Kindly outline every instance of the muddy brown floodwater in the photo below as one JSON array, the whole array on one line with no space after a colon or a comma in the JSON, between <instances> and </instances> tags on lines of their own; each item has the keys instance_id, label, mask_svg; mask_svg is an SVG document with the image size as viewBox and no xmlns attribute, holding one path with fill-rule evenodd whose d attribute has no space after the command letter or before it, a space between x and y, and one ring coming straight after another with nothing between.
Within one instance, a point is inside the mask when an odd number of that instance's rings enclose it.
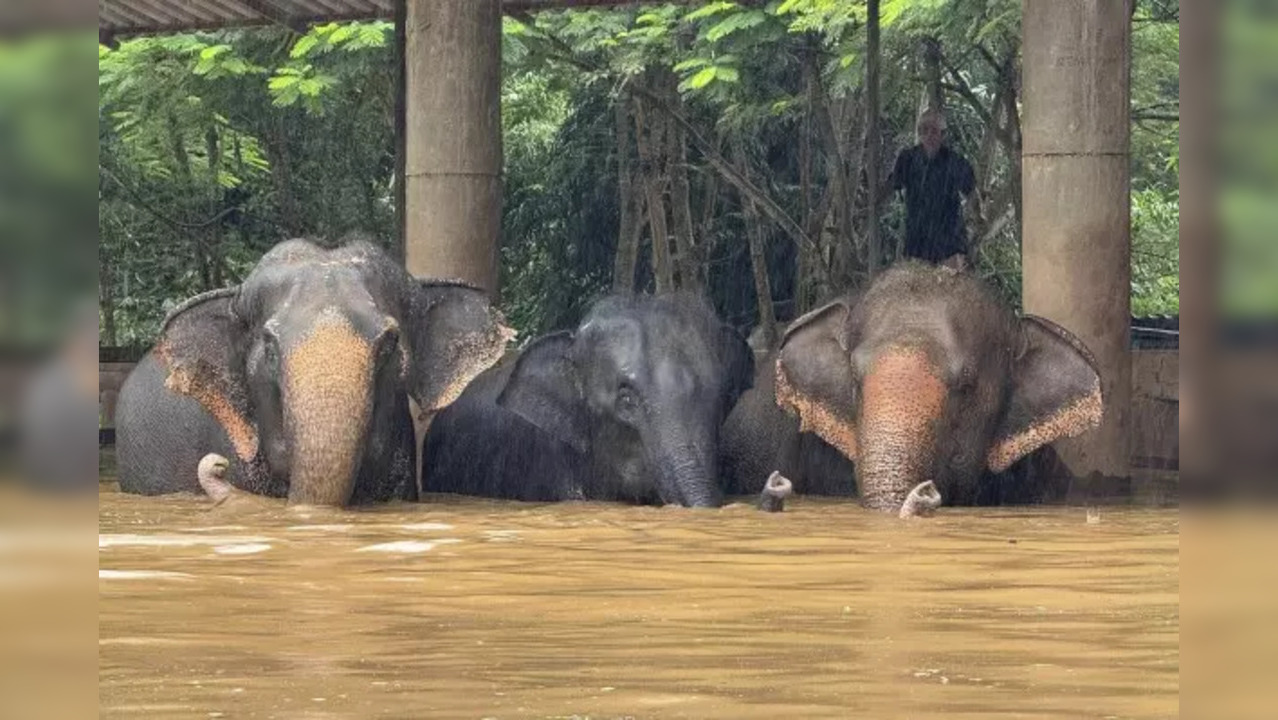
<instances>
[{"instance_id":1,"label":"muddy brown floodwater","mask_svg":"<svg viewBox=\"0 0 1278 720\"><path fill-rule=\"evenodd\" d=\"M246 718L801 718L1176 717L1179 710L1179 525L1177 511L1103 508L1097 523L1082 508L942 509L935 517L914 523L868 513L851 504L793 496L779 515L745 505L711 512L595 504L534 505L453 498L356 510L291 510L276 502L243 498L209 510L203 497L127 497L103 485L99 508L99 697L101 717Z\"/></svg>"}]
</instances>

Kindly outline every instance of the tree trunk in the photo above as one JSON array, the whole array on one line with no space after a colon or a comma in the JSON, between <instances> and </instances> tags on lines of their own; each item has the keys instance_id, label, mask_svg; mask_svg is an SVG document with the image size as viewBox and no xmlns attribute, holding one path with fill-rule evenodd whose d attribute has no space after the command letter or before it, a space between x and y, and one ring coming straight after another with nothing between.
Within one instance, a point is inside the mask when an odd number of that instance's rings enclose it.
<instances>
[{"instance_id":1,"label":"tree trunk","mask_svg":"<svg viewBox=\"0 0 1278 720\"><path fill-rule=\"evenodd\" d=\"M921 42L921 50L923 69L924 86L920 100L919 112L920 116L929 109L941 112L944 108L941 80L941 48L940 39L933 37L925 37Z\"/></svg>"},{"instance_id":2,"label":"tree trunk","mask_svg":"<svg viewBox=\"0 0 1278 720\"><path fill-rule=\"evenodd\" d=\"M108 346L114 346L118 345L115 318L115 289L112 269L113 263L110 253L105 246L100 246L99 255L99 294L100 310L102 317L102 344Z\"/></svg>"},{"instance_id":3,"label":"tree trunk","mask_svg":"<svg viewBox=\"0 0 1278 720\"><path fill-rule=\"evenodd\" d=\"M866 164L868 191L868 203L867 230L870 278L877 275L881 260L881 243L878 212L879 180L879 149L880 143L879 122L880 104L879 100L880 48L880 0L868 0L867 49L867 101Z\"/></svg>"},{"instance_id":4,"label":"tree trunk","mask_svg":"<svg viewBox=\"0 0 1278 720\"><path fill-rule=\"evenodd\" d=\"M167 126L170 144L178 176L178 183L185 198L192 198L194 191L194 178L190 158L178 119L174 113L167 115ZM201 291L212 289L211 273L203 236L206 230L201 227L190 233L193 253Z\"/></svg>"},{"instance_id":5,"label":"tree trunk","mask_svg":"<svg viewBox=\"0 0 1278 720\"><path fill-rule=\"evenodd\" d=\"M760 340L764 347L772 347L776 340L776 323L765 250L765 235L756 206L750 198L741 193L741 203L745 224L755 288L759 320ZM736 161L742 175L749 177L747 157L739 141L734 143Z\"/></svg>"},{"instance_id":6,"label":"tree trunk","mask_svg":"<svg viewBox=\"0 0 1278 720\"><path fill-rule=\"evenodd\" d=\"M631 150L633 143L631 128L632 124L630 108L632 101L628 94L623 93L615 103L615 132L617 141L618 197L620 217L612 286L614 293L629 295L633 293L640 237L643 225L641 218L642 206L641 196L634 191L634 172L631 160Z\"/></svg>"},{"instance_id":7,"label":"tree trunk","mask_svg":"<svg viewBox=\"0 0 1278 720\"><path fill-rule=\"evenodd\" d=\"M680 288L700 294L704 285L702 278L701 265L698 261L690 203L690 187L688 178L686 136L683 130L677 123L669 122L667 137L668 142L667 165L670 182L670 193L674 234L678 257ZM668 86L670 101L674 107L682 112L680 97L676 87L676 79L673 73L668 73Z\"/></svg>"},{"instance_id":8,"label":"tree trunk","mask_svg":"<svg viewBox=\"0 0 1278 720\"><path fill-rule=\"evenodd\" d=\"M640 174L644 187L652 248L654 276L657 294L675 290L672 265L669 250L669 239L662 183L659 171L661 164L658 158L658 150L664 143L662 132L663 121L648 118L645 109L646 101L636 98L635 107L636 140L641 166Z\"/></svg>"},{"instance_id":9,"label":"tree trunk","mask_svg":"<svg viewBox=\"0 0 1278 720\"><path fill-rule=\"evenodd\" d=\"M280 216L280 224L283 237L290 238L302 234L291 179L291 165L287 140L288 133L285 123L286 112L278 112L275 117L273 132L269 135L268 150L271 176L276 196L276 202Z\"/></svg>"},{"instance_id":10,"label":"tree trunk","mask_svg":"<svg viewBox=\"0 0 1278 720\"><path fill-rule=\"evenodd\" d=\"M799 172L801 211L805 230L810 237L815 237L811 230L812 202L812 180L811 176L812 154L811 134L812 130L812 120L816 106L815 87L810 66L814 64L809 57L814 51L813 38L809 36L807 46L803 51L805 60L803 67L808 103L802 122L799 149ZM800 245L796 250L796 254L793 285L794 289L794 316L799 317L808 310L808 267L812 261L812 249Z\"/></svg>"},{"instance_id":11,"label":"tree trunk","mask_svg":"<svg viewBox=\"0 0 1278 720\"><path fill-rule=\"evenodd\" d=\"M713 167L720 176L740 192L746 194L754 200L761 211L777 224L791 240L800 245L807 244L815 247L813 240L805 234L800 224L791 217L766 193L740 174L737 168L723 156L715 145L708 142L682 114L673 110L654 92L638 84L631 84L632 91L646 103L664 112L685 131L689 140L700 150L706 163Z\"/></svg>"},{"instance_id":12,"label":"tree trunk","mask_svg":"<svg viewBox=\"0 0 1278 720\"><path fill-rule=\"evenodd\" d=\"M702 272L703 279L708 282L709 276L708 262L713 255L716 245L716 236L714 228L721 185L718 175L713 173L701 173L702 182L701 193L701 219L697 226L698 230L697 235L699 240L696 246L697 260Z\"/></svg>"},{"instance_id":13,"label":"tree trunk","mask_svg":"<svg viewBox=\"0 0 1278 720\"><path fill-rule=\"evenodd\" d=\"M206 155L210 184L209 217L215 216L221 209L223 204L221 191L220 176L221 153L220 140L216 126L210 125L206 132ZM210 283L206 289L223 287L221 234L222 220L211 223L206 227L195 231L205 235L210 267Z\"/></svg>"},{"instance_id":14,"label":"tree trunk","mask_svg":"<svg viewBox=\"0 0 1278 720\"><path fill-rule=\"evenodd\" d=\"M805 72L808 78L811 115L825 154L827 182L824 194L811 209L810 217L805 218L804 231L818 241L809 258L808 270L819 270L811 293L820 296L847 285L854 277L858 252L854 222L855 191L860 161L852 162L850 143L845 139L856 133L859 105L855 95L838 102L839 112L835 112L835 104L825 91L816 61L820 48L813 48L812 52L805 54ZM824 232L830 211L834 212L834 233ZM854 147L864 147L864 143L857 143Z\"/></svg>"}]
</instances>

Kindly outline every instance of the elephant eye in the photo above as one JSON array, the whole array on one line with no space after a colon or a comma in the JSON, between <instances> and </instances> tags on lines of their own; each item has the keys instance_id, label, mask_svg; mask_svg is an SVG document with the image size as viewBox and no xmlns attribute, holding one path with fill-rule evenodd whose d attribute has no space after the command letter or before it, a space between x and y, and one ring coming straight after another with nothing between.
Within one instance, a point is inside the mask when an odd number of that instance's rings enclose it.
<instances>
[{"instance_id":1,"label":"elephant eye","mask_svg":"<svg viewBox=\"0 0 1278 720\"><path fill-rule=\"evenodd\" d=\"M280 358L278 344L277 340L273 334L267 333L264 340L263 357L267 370L273 375L278 374L280 363Z\"/></svg>"},{"instance_id":2,"label":"elephant eye","mask_svg":"<svg viewBox=\"0 0 1278 720\"><path fill-rule=\"evenodd\" d=\"M397 329L392 328L387 330L378 338L376 348L378 363L382 365L395 355L399 347L399 333Z\"/></svg>"},{"instance_id":3,"label":"elephant eye","mask_svg":"<svg viewBox=\"0 0 1278 720\"><path fill-rule=\"evenodd\" d=\"M639 404L639 399L638 394L633 387L627 384L623 384L617 389L616 400L616 406L619 412L628 414L637 411Z\"/></svg>"}]
</instances>

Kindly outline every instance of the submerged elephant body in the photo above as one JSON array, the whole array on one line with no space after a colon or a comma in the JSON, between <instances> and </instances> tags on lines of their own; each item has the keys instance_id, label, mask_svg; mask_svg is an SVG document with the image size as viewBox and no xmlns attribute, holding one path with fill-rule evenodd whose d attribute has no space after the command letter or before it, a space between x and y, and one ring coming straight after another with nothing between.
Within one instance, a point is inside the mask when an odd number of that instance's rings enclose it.
<instances>
[{"instance_id":1,"label":"submerged elephant body","mask_svg":"<svg viewBox=\"0 0 1278 720\"><path fill-rule=\"evenodd\" d=\"M853 463L813 431L800 432L800 420L778 406L775 394L776 356L774 351L759 362L753 385L741 398L728 416L722 428L721 459L725 490L730 495L759 495L772 472L776 471L791 480L794 492L801 495L856 496L856 486Z\"/></svg>"},{"instance_id":2,"label":"submerged elephant body","mask_svg":"<svg viewBox=\"0 0 1278 720\"><path fill-rule=\"evenodd\" d=\"M982 475L1004 471L1021 457L1059 438L1076 435L1099 423L1102 410L1099 377L1089 351L1066 330L1042 318L1016 316L975 276L916 262L905 262L886 271L859 297L838 299L796 320L787 330L775 361L775 401L798 419L798 432L815 434L855 464L855 485L865 506L898 513L914 488L931 480L946 504L973 504L979 496ZM758 449L770 436L793 447L792 435L773 433L768 424L786 429L775 417L761 411L739 420L733 430L739 446ZM750 479L770 460L762 452L763 460L745 460ZM828 463L815 473L828 485L833 469ZM802 477L802 470L780 467L781 472ZM771 458L774 465L795 461L780 456Z\"/></svg>"},{"instance_id":3,"label":"submerged elephant body","mask_svg":"<svg viewBox=\"0 0 1278 720\"><path fill-rule=\"evenodd\" d=\"M301 239L282 242L265 255L242 285L197 296L168 315L155 348L140 363L123 386L116 415L121 490L145 494L198 490L196 466L210 452L228 457L227 479L233 486L259 494L288 497L292 503L333 505L416 496L414 428L408 399L430 412L452 401L463 385L498 358L509 334L481 290L457 283L417 282L373 245L360 240L329 251Z\"/></svg>"},{"instance_id":4,"label":"submerged elephant body","mask_svg":"<svg viewBox=\"0 0 1278 720\"><path fill-rule=\"evenodd\" d=\"M727 412L752 379L753 361L747 344L736 332L721 324L704 301L685 296L610 298L596 304L575 331L551 334L535 341L514 359L479 376L457 401L436 418L427 437L423 481L425 490L534 501L603 500L716 507L723 500L717 483L718 429Z\"/></svg>"}]
</instances>

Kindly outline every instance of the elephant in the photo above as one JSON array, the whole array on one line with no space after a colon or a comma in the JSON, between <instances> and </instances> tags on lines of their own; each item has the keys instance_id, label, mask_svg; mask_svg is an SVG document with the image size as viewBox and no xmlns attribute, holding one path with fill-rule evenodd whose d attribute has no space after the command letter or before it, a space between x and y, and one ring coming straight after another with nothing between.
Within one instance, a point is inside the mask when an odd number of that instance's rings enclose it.
<instances>
[{"instance_id":1,"label":"elephant","mask_svg":"<svg viewBox=\"0 0 1278 720\"><path fill-rule=\"evenodd\" d=\"M719 428L725 415L752 380L754 359L743 337L720 321L705 300L684 293L653 296L609 297L594 303L576 329L541 336L508 361L481 374L453 405L439 413L426 440L423 488L431 492L466 494L529 501L591 500L710 507L723 504L717 476Z\"/></svg>"},{"instance_id":2,"label":"elephant","mask_svg":"<svg viewBox=\"0 0 1278 720\"><path fill-rule=\"evenodd\" d=\"M785 333L774 363L776 403L798 417L801 432L811 431L855 464L856 485L863 506L896 514L917 486L931 480L945 504L974 505L985 472L1001 473L1030 452L1059 439L1078 435L1100 424L1104 405L1096 362L1087 347L1066 329L1044 318L1015 314L974 274L907 260L886 270L858 297L840 297L794 320Z\"/></svg>"},{"instance_id":3,"label":"elephant","mask_svg":"<svg viewBox=\"0 0 1278 720\"><path fill-rule=\"evenodd\" d=\"M117 448L121 491L140 494L198 491L196 467L205 454L216 453L231 460L225 479L234 486L255 494L287 498L290 504L341 506L371 501L417 498L416 462L418 446L410 400L427 416L454 401L468 382L499 359L512 332L481 289L454 281L416 280L366 238L351 235L338 248L326 249L305 238L281 242L264 255L241 285L200 294L171 311L162 324L159 339L126 380L117 406Z\"/></svg>"},{"instance_id":4,"label":"elephant","mask_svg":"<svg viewBox=\"0 0 1278 720\"><path fill-rule=\"evenodd\" d=\"M775 349L759 360L752 387L744 393L727 417L721 430L721 464L725 494L758 496L765 488L765 482L775 470L789 479L796 494L807 495L856 496L853 463L811 430L800 432L800 419L780 408L775 397Z\"/></svg>"}]
</instances>

